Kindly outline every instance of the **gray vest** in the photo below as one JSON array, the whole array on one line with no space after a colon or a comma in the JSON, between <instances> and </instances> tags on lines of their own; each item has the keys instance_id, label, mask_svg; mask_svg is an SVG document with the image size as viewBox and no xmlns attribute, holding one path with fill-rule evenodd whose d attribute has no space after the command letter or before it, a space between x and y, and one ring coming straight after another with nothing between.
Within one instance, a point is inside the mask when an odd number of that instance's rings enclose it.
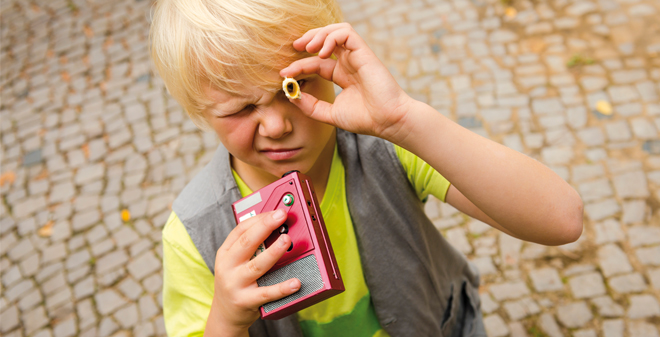
<instances>
[{"instance_id":1,"label":"gray vest","mask_svg":"<svg viewBox=\"0 0 660 337\"><path fill-rule=\"evenodd\" d=\"M481 316L478 289L479 279L476 269L442 237L423 211L423 206L409 182L392 144L378 138L350 133L337 129L337 147L346 172L346 186L348 206L356 234L365 278L380 325L393 337L402 336L486 336ZM232 175L228 152L220 145L212 160L184 189L173 204L173 210L177 214L213 274L216 252L235 224L230 204L242 197ZM277 321L257 320L249 329L250 336L302 336L295 314Z\"/></svg>"}]
</instances>

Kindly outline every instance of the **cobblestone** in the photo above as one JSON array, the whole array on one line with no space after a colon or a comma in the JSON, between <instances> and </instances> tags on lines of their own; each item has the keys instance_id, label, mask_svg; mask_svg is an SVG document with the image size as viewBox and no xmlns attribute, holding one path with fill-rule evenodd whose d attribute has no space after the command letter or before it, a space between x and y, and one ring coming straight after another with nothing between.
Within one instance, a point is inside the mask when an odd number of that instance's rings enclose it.
<instances>
[{"instance_id":1,"label":"cobblestone","mask_svg":"<svg viewBox=\"0 0 660 337\"><path fill-rule=\"evenodd\" d=\"M648 185L645 174L641 171L630 172L621 174L614 177L614 185L618 195L622 198L635 197L645 197L649 196Z\"/></svg>"},{"instance_id":2,"label":"cobblestone","mask_svg":"<svg viewBox=\"0 0 660 337\"><path fill-rule=\"evenodd\" d=\"M70 318L62 322L60 322L54 327L53 332L54 336L57 337L63 337L74 336L76 333L76 322L74 317L70 317Z\"/></svg>"},{"instance_id":3,"label":"cobblestone","mask_svg":"<svg viewBox=\"0 0 660 337\"><path fill-rule=\"evenodd\" d=\"M128 261L128 257L126 253L122 250L117 250L106 255L98 259L96 266L96 270L97 274L101 275L113 270L120 266L123 266Z\"/></svg>"},{"instance_id":4,"label":"cobblestone","mask_svg":"<svg viewBox=\"0 0 660 337\"><path fill-rule=\"evenodd\" d=\"M559 306L557 309L557 316L560 322L565 326L569 328L578 328L583 326L594 317L585 302L576 302L565 305Z\"/></svg>"},{"instance_id":5,"label":"cobblestone","mask_svg":"<svg viewBox=\"0 0 660 337\"><path fill-rule=\"evenodd\" d=\"M138 321L138 314L137 305L133 303L124 308L120 309L113 315L117 320L122 328L126 329L134 327Z\"/></svg>"},{"instance_id":6,"label":"cobblestone","mask_svg":"<svg viewBox=\"0 0 660 337\"><path fill-rule=\"evenodd\" d=\"M120 297L120 296L115 290L107 289L97 293L94 297L96 305L96 309L100 314L105 315L112 313L117 309L127 303L127 301Z\"/></svg>"},{"instance_id":7,"label":"cobblestone","mask_svg":"<svg viewBox=\"0 0 660 337\"><path fill-rule=\"evenodd\" d=\"M74 288L74 295L76 299L77 300L82 299L93 294L95 290L95 282L94 278L90 276L76 284Z\"/></svg>"},{"instance_id":8,"label":"cobblestone","mask_svg":"<svg viewBox=\"0 0 660 337\"><path fill-rule=\"evenodd\" d=\"M538 292L552 291L563 290L563 285L559 276L556 270L552 268L544 268L531 271L529 275L532 280L534 287Z\"/></svg>"},{"instance_id":9,"label":"cobblestone","mask_svg":"<svg viewBox=\"0 0 660 337\"><path fill-rule=\"evenodd\" d=\"M159 258L158 260L151 251L149 251L138 257L128 264L127 268L128 268L130 274L139 280L160 269L161 266Z\"/></svg>"},{"instance_id":10,"label":"cobblestone","mask_svg":"<svg viewBox=\"0 0 660 337\"><path fill-rule=\"evenodd\" d=\"M142 320L148 320L156 316L160 311L158 306L151 296L146 295L139 298L139 304L140 316Z\"/></svg>"},{"instance_id":11,"label":"cobblestone","mask_svg":"<svg viewBox=\"0 0 660 337\"><path fill-rule=\"evenodd\" d=\"M627 202L623 204L623 212L621 221L626 224L630 224L637 223L643 221L645 216L646 210L646 202L639 200Z\"/></svg>"},{"instance_id":12,"label":"cobblestone","mask_svg":"<svg viewBox=\"0 0 660 337\"><path fill-rule=\"evenodd\" d=\"M605 337L624 337L624 321L620 319L616 319L614 320L604 320L602 325L603 335Z\"/></svg>"},{"instance_id":13,"label":"cobblestone","mask_svg":"<svg viewBox=\"0 0 660 337\"><path fill-rule=\"evenodd\" d=\"M629 274L610 278L608 281L608 286L617 292L622 293L641 292L647 288L647 286L642 275L638 273L632 273L634 274Z\"/></svg>"},{"instance_id":14,"label":"cobblestone","mask_svg":"<svg viewBox=\"0 0 660 337\"><path fill-rule=\"evenodd\" d=\"M494 336L496 337L501 336L505 336L509 334L509 330L506 324L502 318L499 315L495 314L494 315L486 316L484 319L484 324L487 332L489 336Z\"/></svg>"},{"instance_id":15,"label":"cobblestone","mask_svg":"<svg viewBox=\"0 0 660 337\"><path fill-rule=\"evenodd\" d=\"M561 330L553 316L549 313L545 313L540 316L539 322L541 328L549 337L559 337L564 335Z\"/></svg>"},{"instance_id":16,"label":"cobblestone","mask_svg":"<svg viewBox=\"0 0 660 337\"><path fill-rule=\"evenodd\" d=\"M495 299L499 301L509 299L515 299L530 294L529 290L524 282L508 282L510 283L496 284L491 286L489 290L492 295Z\"/></svg>"},{"instance_id":17,"label":"cobblestone","mask_svg":"<svg viewBox=\"0 0 660 337\"><path fill-rule=\"evenodd\" d=\"M617 246L613 244L609 244L602 247L598 250L599 264L603 274L606 277L608 277L616 274L628 272L632 271L632 267L625 253Z\"/></svg>"},{"instance_id":18,"label":"cobblestone","mask_svg":"<svg viewBox=\"0 0 660 337\"><path fill-rule=\"evenodd\" d=\"M637 247L647 245L651 245L660 243L660 227L644 226L634 226L629 228L628 233L630 244L633 247Z\"/></svg>"},{"instance_id":19,"label":"cobblestone","mask_svg":"<svg viewBox=\"0 0 660 337\"><path fill-rule=\"evenodd\" d=\"M590 219L594 221L598 221L618 213L621 209L618 203L613 199L607 199L589 204L586 204L584 208L585 212Z\"/></svg>"},{"instance_id":20,"label":"cobblestone","mask_svg":"<svg viewBox=\"0 0 660 337\"><path fill-rule=\"evenodd\" d=\"M660 159L654 145L660 131L659 46L651 22L660 7L651 0L567 0L532 2L465 1L407 2L340 1L345 17L381 58L411 97L425 101L462 125L548 165L578 191L585 202L585 231L578 242L556 248L520 242L476 221L466 221L461 213L440 202L430 215L435 225L480 269L482 307L489 336L658 336L655 319L639 308L656 306L660 279L660 248L657 207L660 196ZM170 98L160 78L151 71L147 43L149 1L74 4L76 11L65 1L23 3L12 0L3 6L3 73L0 116L2 172L15 172L15 182L0 186L0 265L2 285L0 334L11 336L120 336L165 335L161 305L162 276L160 230L169 215L169 206L182 187L211 157L218 141L214 133L199 133L179 105ZM580 308L569 320L595 316L582 327L567 328L563 312L572 305ZM611 102L614 111L609 117L593 110L600 100ZM132 215L125 223L119 214L125 207ZM50 235L40 236L46 224L52 226ZM98 300L111 305L101 311Z\"/></svg>"},{"instance_id":21,"label":"cobblestone","mask_svg":"<svg viewBox=\"0 0 660 337\"><path fill-rule=\"evenodd\" d=\"M630 336L637 337L659 337L658 330L654 325L641 321L632 321L627 323L627 330Z\"/></svg>"},{"instance_id":22,"label":"cobblestone","mask_svg":"<svg viewBox=\"0 0 660 337\"><path fill-rule=\"evenodd\" d=\"M40 306L28 311L21 316L21 320L26 333L30 334L43 327L47 325L49 321L48 317L45 310L43 306Z\"/></svg>"},{"instance_id":23,"label":"cobblestone","mask_svg":"<svg viewBox=\"0 0 660 337\"><path fill-rule=\"evenodd\" d=\"M537 303L531 298L524 298L519 300L510 302L506 302L503 306L508 315L511 320L517 321L526 317L532 315L538 314L541 310Z\"/></svg>"},{"instance_id":24,"label":"cobblestone","mask_svg":"<svg viewBox=\"0 0 660 337\"><path fill-rule=\"evenodd\" d=\"M656 316L660 316L660 305L656 299L651 295L634 295L630 297L630 304L627 310L627 317L634 319L639 318L643 318Z\"/></svg>"}]
</instances>

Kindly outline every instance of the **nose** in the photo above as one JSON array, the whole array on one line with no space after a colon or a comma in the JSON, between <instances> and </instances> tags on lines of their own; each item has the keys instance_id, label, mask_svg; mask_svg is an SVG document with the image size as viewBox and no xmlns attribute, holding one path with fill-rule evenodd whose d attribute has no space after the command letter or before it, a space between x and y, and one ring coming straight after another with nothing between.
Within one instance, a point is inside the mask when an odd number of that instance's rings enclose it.
<instances>
[{"instance_id":1,"label":"nose","mask_svg":"<svg viewBox=\"0 0 660 337\"><path fill-rule=\"evenodd\" d=\"M291 103L287 101L279 99L275 99L270 105L259 107L259 130L258 128L259 135L265 137L273 139L278 139L284 137L292 131L292 125L287 112L290 107L288 107Z\"/></svg>"}]
</instances>

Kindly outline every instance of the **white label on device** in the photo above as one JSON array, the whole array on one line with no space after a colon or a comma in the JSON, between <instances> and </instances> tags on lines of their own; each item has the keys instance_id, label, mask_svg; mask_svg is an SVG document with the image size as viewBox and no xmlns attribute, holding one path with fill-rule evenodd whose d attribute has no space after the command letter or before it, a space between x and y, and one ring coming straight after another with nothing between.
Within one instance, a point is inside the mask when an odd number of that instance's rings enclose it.
<instances>
[{"instance_id":1,"label":"white label on device","mask_svg":"<svg viewBox=\"0 0 660 337\"><path fill-rule=\"evenodd\" d=\"M245 220L255 216L257 215L255 210L252 210L252 211L244 215L239 218L239 223ZM261 243L257 250L253 255L251 259L253 259L254 258L265 250L265 246L264 243Z\"/></svg>"},{"instance_id":2,"label":"white label on device","mask_svg":"<svg viewBox=\"0 0 660 337\"><path fill-rule=\"evenodd\" d=\"M244 220L248 219L257 215L255 210L252 210L252 211L246 214L245 214L239 218L239 223L244 221Z\"/></svg>"},{"instance_id":3,"label":"white label on device","mask_svg":"<svg viewBox=\"0 0 660 337\"><path fill-rule=\"evenodd\" d=\"M256 192L239 202L234 205L236 213L241 213L246 210L256 205L262 201L261 197L260 192Z\"/></svg>"}]
</instances>

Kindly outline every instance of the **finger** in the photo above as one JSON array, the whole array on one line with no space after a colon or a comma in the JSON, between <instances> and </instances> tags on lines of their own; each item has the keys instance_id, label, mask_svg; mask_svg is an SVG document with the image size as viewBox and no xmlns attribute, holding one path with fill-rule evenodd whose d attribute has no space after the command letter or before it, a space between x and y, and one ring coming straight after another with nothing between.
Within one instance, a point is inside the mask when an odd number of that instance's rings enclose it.
<instances>
[{"instance_id":1,"label":"finger","mask_svg":"<svg viewBox=\"0 0 660 337\"><path fill-rule=\"evenodd\" d=\"M307 33L299 40L302 42L294 41L306 46L305 47L305 50L310 53L316 53L323 45L323 43L328 35L334 31L344 28L350 28L350 25L347 23L339 23L335 24L332 24L321 28L317 31L311 29L308 33L313 33L308 35Z\"/></svg>"},{"instance_id":2,"label":"finger","mask_svg":"<svg viewBox=\"0 0 660 337\"><path fill-rule=\"evenodd\" d=\"M322 59L318 56L314 56L295 61L285 68L280 71L280 76L293 78L300 75L316 74L329 81L333 81L333 74L337 61L332 59Z\"/></svg>"},{"instance_id":3,"label":"finger","mask_svg":"<svg viewBox=\"0 0 660 337\"><path fill-rule=\"evenodd\" d=\"M232 230L218 250L217 254L222 254L226 253L239 237L244 233L254 224L261 218L268 215L268 213L263 213L243 221L239 222L236 227Z\"/></svg>"},{"instance_id":4,"label":"finger","mask_svg":"<svg viewBox=\"0 0 660 337\"><path fill-rule=\"evenodd\" d=\"M298 107L303 113L311 118L327 124L335 125L331 115L332 104L318 99L315 97L307 93L301 92L301 99L289 99L289 101Z\"/></svg>"},{"instance_id":5,"label":"finger","mask_svg":"<svg viewBox=\"0 0 660 337\"><path fill-rule=\"evenodd\" d=\"M246 302L251 304L255 307L261 306L269 302L275 301L292 294L296 292L300 289L301 284L299 280L295 278L293 278L286 281L270 286L258 287L246 293Z\"/></svg>"},{"instance_id":6,"label":"finger","mask_svg":"<svg viewBox=\"0 0 660 337\"><path fill-rule=\"evenodd\" d=\"M307 52L312 53L316 53L320 50L328 36L335 31L343 29L350 28L350 25L346 23L340 23L338 24L334 24L324 27L318 32L314 36L311 41L307 44L306 48Z\"/></svg>"},{"instance_id":7,"label":"finger","mask_svg":"<svg viewBox=\"0 0 660 337\"><path fill-rule=\"evenodd\" d=\"M227 258L238 263L243 263L253 256L259 245L263 243L269 235L283 223L286 219L286 212L280 209L274 212L268 212L266 216L260 217L255 223L236 239L227 252Z\"/></svg>"},{"instance_id":8,"label":"finger","mask_svg":"<svg viewBox=\"0 0 660 337\"><path fill-rule=\"evenodd\" d=\"M275 242L262 253L257 256L246 263L244 265L246 279L251 283L263 275L275 265L275 264L284 254L290 247L291 243L290 237L283 233Z\"/></svg>"},{"instance_id":9,"label":"finger","mask_svg":"<svg viewBox=\"0 0 660 337\"><path fill-rule=\"evenodd\" d=\"M319 27L321 28L316 28L308 31L301 37L294 41L293 44L294 48L299 51L304 51L306 47L306 46L312 39L315 35L316 33L320 31L323 27Z\"/></svg>"},{"instance_id":10,"label":"finger","mask_svg":"<svg viewBox=\"0 0 660 337\"><path fill-rule=\"evenodd\" d=\"M344 28L332 32L327 36L323 42L323 46L318 53L318 56L322 58L327 58L331 56L335 52L340 57L340 51L345 49L344 45L353 31L348 28Z\"/></svg>"}]
</instances>

